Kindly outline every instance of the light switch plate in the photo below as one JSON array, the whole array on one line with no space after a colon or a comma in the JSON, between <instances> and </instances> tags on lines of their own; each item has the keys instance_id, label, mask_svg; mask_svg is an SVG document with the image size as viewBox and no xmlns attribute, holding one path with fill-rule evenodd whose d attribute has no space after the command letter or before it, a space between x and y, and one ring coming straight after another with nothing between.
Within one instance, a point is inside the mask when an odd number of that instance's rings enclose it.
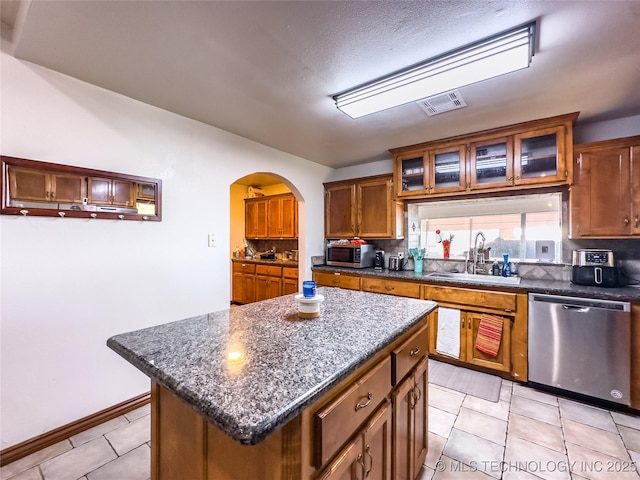
<instances>
[{"instance_id":1,"label":"light switch plate","mask_svg":"<svg viewBox=\"0 0 640 480\"><path fill-rule=\"evenodd\" d=\"M216 243L215 234L209 234L208 237L208 246L211 247L215 247L216 245Z\"/></svg>"}]
</instances>

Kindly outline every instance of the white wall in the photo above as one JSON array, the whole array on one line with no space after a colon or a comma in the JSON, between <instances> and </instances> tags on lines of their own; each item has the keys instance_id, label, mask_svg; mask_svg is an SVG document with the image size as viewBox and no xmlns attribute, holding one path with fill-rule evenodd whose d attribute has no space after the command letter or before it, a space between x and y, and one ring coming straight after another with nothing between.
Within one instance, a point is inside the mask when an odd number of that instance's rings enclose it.
<instances>
[{"instance_id":1,"label":"white wall","mask_svg":"<svg viewBox=\"0 0 640 480\"><path fill-rule=\"evenodd\" d=\"M163 222L148 222L0 216L0 391L1 450L148 391L148 379L104 345L111 335L229 307L230 293L230 183L253 172L271 172L289 180L305 202L301 205L301 273L310 277L310 255L323 254L323 207L323 185L331 169L173 114L16 59L6 53L10 47L3 42L1 58L1 153L7 155L163 179ZM207 247L207 234L217 234L218 248Z\"/></svg>"}]
</instances>

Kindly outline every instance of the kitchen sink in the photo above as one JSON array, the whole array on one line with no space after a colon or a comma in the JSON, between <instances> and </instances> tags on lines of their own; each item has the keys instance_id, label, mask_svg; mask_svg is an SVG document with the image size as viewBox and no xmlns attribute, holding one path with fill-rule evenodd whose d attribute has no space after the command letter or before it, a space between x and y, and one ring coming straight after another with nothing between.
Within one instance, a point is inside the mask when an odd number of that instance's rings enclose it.
<instances>
[{"instance_id":1,"label":"kitchen sink","mask_svg":"<svg viewBox=\"0 0 640 480\"><path fill-rule=\"evenodd\" d=\"M496 284L499 285L520 285L521 277L508 277L485 275L451 272L434 272L426 276L435 279L444 279L455 280L465 283Z\"/></svg>"}]
</instances>

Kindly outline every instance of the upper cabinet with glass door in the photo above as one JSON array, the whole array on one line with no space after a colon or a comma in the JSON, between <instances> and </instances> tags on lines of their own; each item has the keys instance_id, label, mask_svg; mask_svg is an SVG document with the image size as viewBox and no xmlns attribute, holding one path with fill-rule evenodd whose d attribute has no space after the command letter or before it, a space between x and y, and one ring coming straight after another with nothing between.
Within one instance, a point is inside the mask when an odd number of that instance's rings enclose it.
<instances>
[{"instance_id":1,"label":"upper cabinet with glass door","mask_svg":"<svg viewBox=\"0 0 640 480\"><path fill-rule=\"evenodd\" d=\"M397 195L401 197L422 198L433 195L457 195L477 192L500 191L509 189L568 184L572 179L571 163L566 160L571 157L573 138L573 126L578 114L574 113L484 131L390 150L394 157Z\"/></svg>"}]
</instances>

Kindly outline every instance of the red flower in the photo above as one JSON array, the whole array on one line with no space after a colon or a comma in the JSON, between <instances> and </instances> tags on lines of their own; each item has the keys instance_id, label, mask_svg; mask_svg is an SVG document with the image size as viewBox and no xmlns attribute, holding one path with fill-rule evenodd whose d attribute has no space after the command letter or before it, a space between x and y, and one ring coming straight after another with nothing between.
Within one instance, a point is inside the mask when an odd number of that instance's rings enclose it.
<instances>
[{"instance_id":1,"label":"red flower","mask_svg":"<svg viewBox=\"0 0 640 480\"><path fill-rule=\"evenodd\" d=\"M438 231L437 229L435 233L439 235L440 234L440 230L438 228Z\"/></svg>"}]
</instances>

